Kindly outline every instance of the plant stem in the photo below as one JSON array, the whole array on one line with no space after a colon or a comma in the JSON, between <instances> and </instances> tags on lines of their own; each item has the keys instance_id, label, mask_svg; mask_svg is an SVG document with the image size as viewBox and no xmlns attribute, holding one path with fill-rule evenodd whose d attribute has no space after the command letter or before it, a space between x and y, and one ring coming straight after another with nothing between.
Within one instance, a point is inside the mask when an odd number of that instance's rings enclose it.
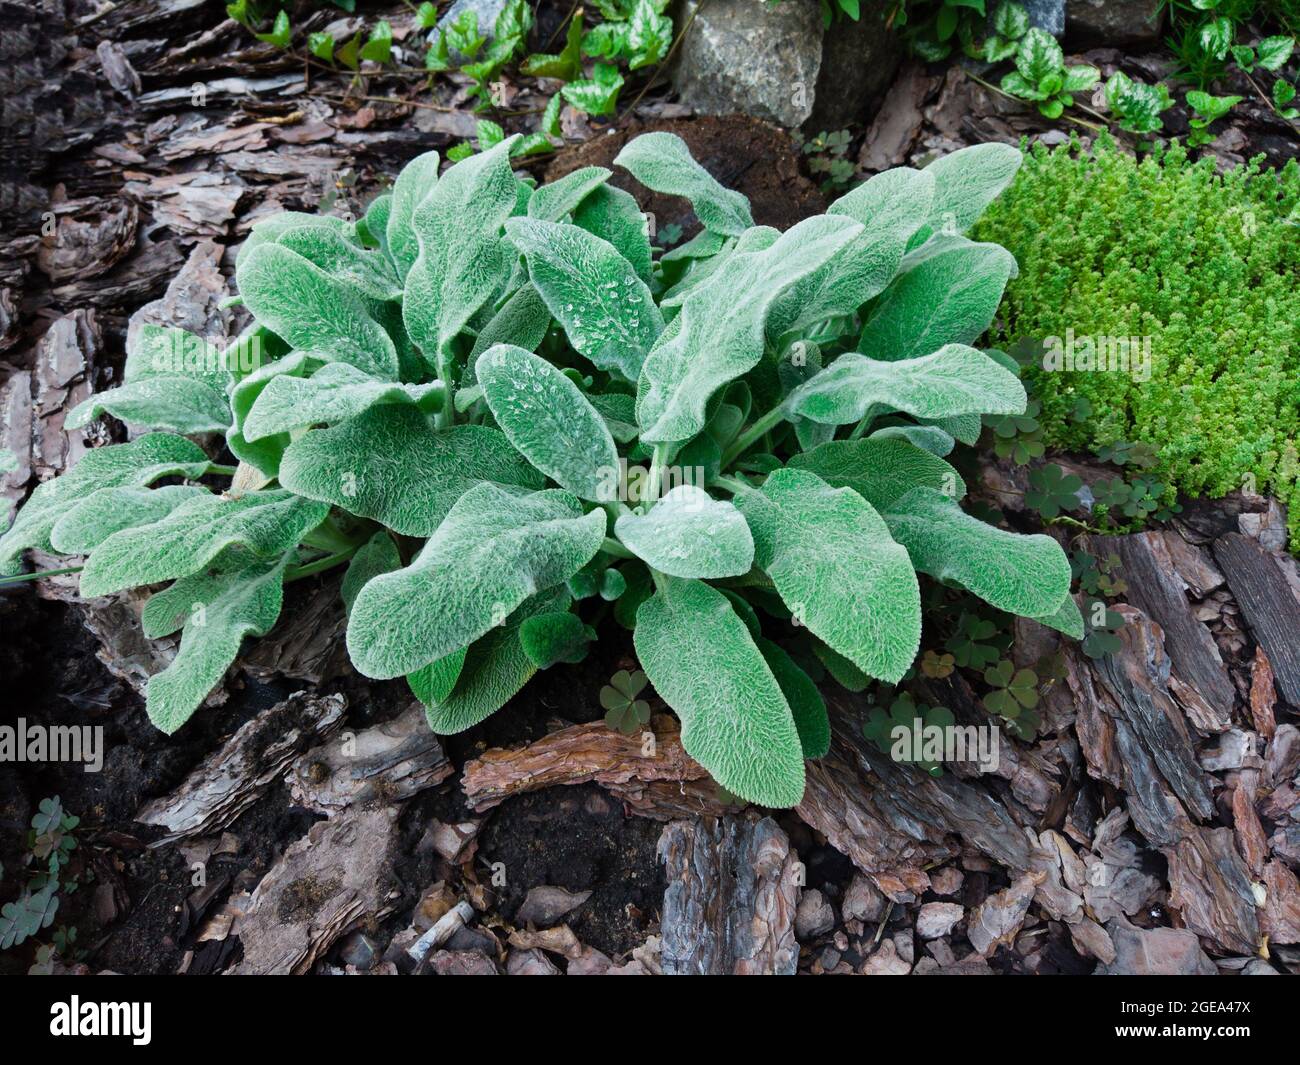
<instances>
[{"instance_id":1,"label":"plant stem","mask_svg":"<svg viewBox=\"0 0 1300 1065\"><path fill-rule=\"evenodd\" d=\"M80 572L83 567L78 566L37 572L11 577L0 577L0 588L13 584L29 582L46 578Z\"/></svg>"},{"instance_id":2,"label":"plant stem","mask_svg":"<svg viewBox=\"0 0 1300 1065\"><path fill-rule=\"evenodd\" d=\"M721 465L724 469L729 465L755 442L784 419L785 413L783 405L779 405L760 417L734 441L722 456Z\"/></svg>"},{"instance_id":3,"label":"plant stem","mask_svg":"<svg viewBox=\"0 0 1300 1065\"><path fill-rule=\"evenodd\" d=\"M237 472L237 467L214 463L209 463L206 472L207 474L233 477Z\"/></svg>"},{"instance_id":4,"label":"plant stem","mask_svg":"<svg viewBox=\"0 0 1300 1065\"><path fill-rule=\"evenodd\" d=\"M724 475L720 475L712 479L711 484L721 488L734 494L750 489L752 486L748 485L744 482L732 477Z\"/></svg>"},{"instance_id":5,"label":"plant stem","mask_svg":"<svg viewBox=\"0 0 1300 1065\"><path fill-rule=\"evenodd\" d=\"M285 584L326 571L351 559L359 549L360 545L355 545L347 549L300 566L290 567L286 570L284 580Z\"/></svg>"},{"instance_id":6,"label":"plant stem","mask_svg":"<svg viewBox=\"0 0 1300 1065\"><path fill-rule=\"evenodd\" d=\"M643 512L653 505L659 498L664 468L667 462L668 449L670 445L666 443L659 443L654 445L653 453L646 486L645 495L642 501Z\"/></svg>"}]
</instances>

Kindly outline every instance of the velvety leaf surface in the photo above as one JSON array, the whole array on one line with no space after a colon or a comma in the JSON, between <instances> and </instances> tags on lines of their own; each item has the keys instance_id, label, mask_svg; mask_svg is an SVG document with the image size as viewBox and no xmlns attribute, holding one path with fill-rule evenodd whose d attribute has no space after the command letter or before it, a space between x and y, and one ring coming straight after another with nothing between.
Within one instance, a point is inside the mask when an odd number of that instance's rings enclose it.
<instances>
[{"instance_id":1,"label":"velvety leaf surface","mask_svg":"<svg viewBox=\"0 0 1300 1065\"><path fill-rule=\"evenodd\" d=\"M603 185L611 175L611 171L603 167L591 166L577 169L557 180L540 186L534 190L527 207L527 217L546 222L558 223L563 221L574 212L585 198Z\"/></svg>"},{"instance_id":2,"label":"velvety leaf surface","mask_svg":"<svg viewBox=\"0 0 1300 1065\"><path fill-rule=\"evenodd\" d=\"M501 343L484 353L476 363L476 373L486 401L498 425L517 450L541 472L582 499L597 501L617 479L618 457L615 444L603 419L574 383L548 361L521 348Z\"/></svg>"},{"instance_id":3,"label":"velvety leaf surface","mask_svg":"<svg viewBox=\"0 0 1300 1065\"><path fill-rule=\"evenodd\" d=\"M1013 146L1000 143L987 143L958 150L934 161L923 171L933 179L935 189L929 222L912 238L914 247L937 232L965 233L993 201L1010 184L1022 162L1021 152Z\"/></svg>"},{"instance_id":4,"label":"velvety leaf surface","mask_svg":"<svg viewBox=\"0 0 1300 1065\"><path fill-rule=\"evenodd\" d=\"M197 496L210 494L207 488L196 485L175 485L154 489L130 486L100 489L70 507L55 523L50 533L50 542L57 551L66 554L85 554L115 532L138 526L151 524L165 517L179 505Z\"/></svg>"},{"instance_id":5,"label":"velvety leaf surface","mask_svg":"<svg viewBox=\"0 0 1300 1065\"><path fill-rule=\"evenodd\" d=\"M609 242L631 263L641 279L649 285L652 275L652 253L648 230L648 220L631 194L617 187L602 185L591 192L573 211L574 224Z\"/></svg>"},{"instance_id":6,"label":"velvety leaf surface","mask_svg":"<svg viewBox=\"0 0 1300 1065\"><path fill-rule=\"evenodd\" d=\"M811 632L873 677L895 684L911 665L919 646L921 627L919 586L907 553L892 537L880 515L861 496L847 488L833 488L807 470L783 469L771 474L760 491L744 492L735 500L753 529L757 564L772 578L783 601Z\"/></svg>"},{"instance_id":7,"label":"velvety leaf surface","mask_svg":"<svg viewBox=\"0 0 1300 1065\"><path fill-rule=\"evenodd\" d=\"M521 218L508 221L507 234L528 261L529 275L556 320L560 322L574 348L600 369L615 371L631 382L638 378L644 358L663 329L663 319L646 284L613 245L576 226Z\"/></svg>"},{"instance_id":8,"label":"velvety leaf surface","mask_svg":"<svg viewBox=\"0 0 1300 1065\"><path fill-rule=\"evenodd\" d=\"M969 414L1010 414L1023 412L1028 398L1017 376L980 351L960 344L950 344L929 355L895 361L879 361L854 352L845 353L790 394L787 403L791 413L826 425L856 424L874 407L881 413L899 411L919 417L937 419Z\"/></svg>"},{"instance_id":9,"label":"velvety leaf surface","mask_svg":"<svg viewBox=\"0 0 1300 1065\"><path fill-rule=\"evenodd\" d=\"M819 216L802 221L761 250L731 254L713 276L683 302L680 313L647 356L638 388L637 415L645 443L688 441L705 427L707 402L718 387L752 370L763 357L765 320L772 302L789 285L818 268L861 231L859 224L832 216Z\"/></svg>"},{"instance_id":10,"label":"velvety leaf surface","mask_svg":"<svg viewBox=\"0 0 1300 1065\"><path fill-rule=\"evenodd\" d=\"M21 553L31 547L53 552L49 537L57 520L70 508L98 490L124 486L145 486L162 477L173 475L196 478L206 472L208 460L201 448L182 436L157 433L143 436L129 443L94 449L86 453L72 469L61 476L37 485L7 532L0 539L0 573L11 572Z\"/></svg>"},{"instance_id":11,"label":"velvety leaf surface","mask_svg":"<svg viewBox=\"0 0 1300 1065\"><path fill-rule=\"evenodd\" d=\"M183 628L180 649L169 667L150 678L146 690L146 709L151 722L169 736L181 727L220 681L237 656L244 637L265 635L278 620L283 600L283 578L287 558L226 572L198 573L184 578L148 599L141 618L146 636L157 639Z\"/></svg>"},{"instance_id":12,"label":"velvety leaf surface","mask_svg":"<svg viewBox=\"0 0 1300 1065\"><path fill-rule=\"evenodd\" d=\"M253 442L244 436L244 423L260 395L275 378L282 376L303 377L320 367L320 362L304 352L294 352L284 357L263 365L239 381L233 388L230 399L233 423L226 435L227 446L240 461L251 465L269 478L278 476L280 464L285 450L292 440L288 432L282 433Z\"/></svg>"},{"instance_id":13,"label":"velvety leaf surface","mask_svg":"<svg viewBox=\"0 0 1300 1065\"><path fill-rule=\"evenodd\" d=\"M405 279L419 252L418 240L413 223L416 208L437 184L440 156L436 151L430 151L415 157L402 169L393 185L392 200L385 229L389 254L401 279Z\"/></svg>"},{"instance_id":14,"label":"velvety leaf surface","mask_svg":"<svg viewBox=\"0 0 1300 1065\"><path fill-rule=\"evenodd\" d=\"M381 574L391 572L401 568L401 557L393 538L388 532L381 530L359 549L350 561L340 587L340 595L345 607L345 611L349 613L358 593L370 580Z\"/></svg>"},{"instance_id":15,"label":"velvety leaf surface","mask_svg":"<svg viewBox=\"0 0 1300 1065\"><path fill-rule=\"evenodd\" d=\"M781 809L799 804L804 792L803 752L792 714L778 683L746 627L721 592L699 581L666 577L655 595L642 604L637 613L634 640L637 657L658 694L675 711L682 723L681 741L685 750L725 788L748 801Z\"/></svg>"},{"instance_id":16,"label":"velvety leaf surface","mask_svg":"<svg viewBox=\"0 0 1300 1065\"><path fill-rule=\"evenodd\" d=\"M155 524L125 529L108 537L92 551L81 574L80 589L83 597L106 595L116 591L188 576L207 566L227 551L223 569L236 559L250 562L278 558L300 542L304 534L324 520L329 507L282 490L249 493L237 498L205 494L183 502Z\"/></svg>"},{"instance_id":17,"label":"velvety leaf surface","mask_svg":"<svg viewBox=\"0 0 1300 1065\"><path fill-rule=\"evenodd\" d=\"M625 513L615 522L615 534L626 547L656 570L683 578L720 578L745 574L752 566L754 555L754 542L745 519L732 503L713 499L703 489L685 484L671 489L644 514Z\"/></svg>"},{"instance_id":18,"label":"velvety leaf surface","mask_svg":"<svg viewBox=\"0 0 1300 1065\"><path fill-rule=\"evenodd\" d=\"M1061 547L1050 536L1016 534L991 526L965 513L952 499L929 488L918 488L897 500L884 516L892 534L906 549L916 569L937 579L955 582L999 609L1033 618L1054 615L1068 595L1071 577L1069 563Z\"/></svg>"},{"instance_id":19,"label":"velvety leaf surface","mask_svg":"<svg viewBox=\"0 0 1300 1065\"><path fill-rule=\"evenodd\" d=\"M275 243L302 256L317 266L333 279L373 300L399 300L403 294L401 284L390 262L381 251L363 248L336 231L318 226L291 228L280 235Z\"/></svg>"},{"instance_id":20,"label":"velvety leaf surface","mask_svg":"<svg viewBox=\"0 0 1300 1065\"><path fill-rule=\"evenodd\" d=\"M457 500L471 487L486 482L523 489L542 488L545 479L514 449L501 431L484 426L458 424L444 430L435 429L423 413L409 405L386 405L372 409L335 427L314 430L294 441L286 451L280 469L281 484L295 493L338 506L357 516L371 518L402 535L428 536L435 530Z\"/></svg>"},{"instance_id":21,"label":"velvety leaf surface","mask_svg":"<svg viewBox=\"0 0 1300 1065\"><path fill-rule=\"evenodd\" d=\"M816 685L804 670L798 666L785 650L770 640L758 637L757 645L780 687L790 707L805 759L819 759L829 751L831 736L830 724L824 701Z\"/></svg>"},{"instance_id":22,"label":"velvety leaf surface","mask_svg":"<svg viewBox=\"0 0 1300 1065\"><path fill-rule=\"evenodd\" d=\"M576 663L586 656L589 643L596 635L574 612L552 612L534 614L522 622L519 629L519 639L525 655L538 669L544 669L561 662Z\"/></svg>"},{"instance_id":23,"label":"velvety leaf surface","mask_svg":"<svg viewBox=\"0 0 1300 1065\"><path fill-rule=\"evenodd\" d=\"M237 267L237 285L247 307L259 322L284 339L293 348L310 353L326 361L346 362L374 376L394 381L400 372L396 350L387 333L370 315L361 296L294 251L277 244L261 244L250 252Z\"/></svg>"},{"instance_id":24,"label":"velvety leaf surface","mask_svg":"<svg viewBox=\"0 0 1300 1065\"><path fill-rule=\"evenodd\" d=\"M643 134L630 141L613 161L628 170L641 184L654 191L687 198L705 229L726 236L736 236L754 224L746 197L721 185L706 169L693 159L685 142L674 134L660 131Z\"/></svg>"},{"instance_id":25,"label":"velvety leaf surface","mask_svg":"<svg viewBox=\"0 0 1300 1065\"><path fill-rule=\"evenodd\" d=\"M952 466L932 453L917 446L904 437L873 437L867 439L830 441L810 451L792 456L789 467L809 470L831 486L852 488L878 510L884 509L915 487L924 485L961 499L966 491L964 481Z\"/></svg>"},{"instance_id":26,"label":"velvety leaf surface","mask_svg":"<svg viewBox=\"0 0 1300 1065\"><path fill-rule=\"evenodd\" d=\"M605 534L605 514L600 509L584 516L575 497L556 489L522 496L483 483L461 496L409 567L371 580L356 598L348 626L348 647L354 665L365 675L380 679L406 675L486 634L529 597L565 581L597 555Z\"/></svg>"},{"instance_id":27,"label":"velvety leaf surface","mask_svg":"<svg viewBox=\"0 0 1300 1065\"><path fill-rule=\"evenodd\" d=\"M224 433L230 425L231 417L229 404L224 394L215 391L202 380L176 375L156 375L137 380L89 397L68 413L63 426L69 430L82 428L105 412L130 425L190 434L213 432Z\"/></svg>"}]
</instances>

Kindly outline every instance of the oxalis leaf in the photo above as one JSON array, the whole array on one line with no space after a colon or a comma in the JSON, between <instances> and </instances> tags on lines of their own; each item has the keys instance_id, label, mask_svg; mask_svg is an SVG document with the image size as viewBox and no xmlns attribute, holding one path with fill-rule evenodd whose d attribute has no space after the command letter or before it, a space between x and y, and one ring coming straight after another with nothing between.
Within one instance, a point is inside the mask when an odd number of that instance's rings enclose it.
<instances>
[{"instance_id":1,"label":"oxalis leaf","mask_svg":"<svg viewBox=\"0 0 1300 1065\"><path fill-rule=\"evenodd\" d=\"M374 519L400 535L429 536L467 490L484 482L525 490L542 488L545 480L513 447L500 431L484 426L459 424L444 430L435 429L420 409L405 405L385 405L371 409L335 427L313 430L291 443L280 465L280 483L287 489L308 498L332 504L358 516Z\"/></svg>"},{"instance_id":2,"label":"oxalis leaf","mask_svg":"<svg viewBox=\"0 0 1300 1065\"><path fill-rule=\"evenodd\" d=\"M410 404L425 412L441 410L447 393L441 382L418 385L401 385L378 380L346 363L329 363L307 378L281 374L273 377L258 394L242 424L242 436L250 443L312 425L344 421L373 407L385 404Z\"/></svg>"},{"instance_id":3,"label":"oxalis leaf","mask_svg":"<svg viewBox=\"0 0 1300 1065\"><path fill-rule=\"evenodd\" d=\"M408 568L374 578L362 589L353 605L346 636L353 664L365 675L381 680L408 674L470 643L499 624L531 595L564 582L592 559L601 547L605 532L605 514L598 510L584 516L575 497L558 489L521 497L485 483L469 490L460 498Z\"/></svg>"},{"instance_id":4,"label":"oxalis leaf","mask_svg":"<svg viewBox=\"0 0 1300 1065\"><path fill-rule=\"evenodd\" d=\"M891 537L888 527L873 507L851 489L831 487L811 472L786 468L771 474L760 491L745 491L735 500L753 530L756 564L770 576L796 621L871 676L896 684L910 666L919 648L921 626L919 586L906 550Z\"/></svg>"},{"instance_id":5,"label":"oxalis leaf","mask_svg":"<svg viewBox=\"0 0 1300 1065\"><path fill-rule=\"evenodd\" d=\"M971 414L1011 414L1024 412L1027 401L1025 390L1017 376L983 353L960 344L950 344L927 356L893 361L879 361L854 352L845 353L790 394L786 405L792 415L829 425L856 423L875 407L881 413L899 411L921 418L938 419Z\"/></svg>"},{"instance_id":6,"label":"oxalis leaf","mask_svg":"<svg viewBox=\"0 0 1300 1065\"><path fill-rule=\"evenodd\" d=\"M169 736L182 726L207 697L236 658L245 635L264 636L277 622L283 601L283 577L289 554L279 559L229 571L197 573L183 578L148 599L141 617L146 636L157 639L183 629L179 652L167 669L151 677L146 688L146 709L151 722Z\"/></svg>"},{"instance_id":7,"label":"oxalis leaf","mask_svg":"<svg viewBox=\"0 0 1300 1065\"><path fill-rule=\"evenodd\" d=\"M406 278L402 312L406 329L432 367L443 362L453 340L493 295L508 274L510 263L501 229L518 204L518 184L511 170L508 153L518 137L509 137L490 149L451 166L419 203L411 217L420 251Z\"/></svg>"},{"instance_id":8,"label":"oxalis leaf","mask_svg":"<svg viewBox=\"0 0 1300 1065\"><path fill-rule=\"evenodd\" d=\"M248 253L237 267L236 278L240 294L253 317L296 349L308 352L326 361L346 362L374 376L390 380L398 378L399 366L394 344L382 327L371 317L360 295L296 252L277 244L261 244Z\"/></svg>"},{"instance_id":9,"label":"oxalis leaf","mask_svg":"<svg viewBox=\"0 0 1300 1065\"><path fill-rule=\"evenodd\" d=\"M619 455L603 418L570 379L544 359L521 348L500 343L482 355L476 364L476 374L491 412L512 445L540 471L584 500L614 499L619 477Z\"/></svg>"},{"instance_id":10,"label":"oxalis leaf","mask_svg":"<svg viewBox=\"0 0 1300 1065\"><path fill-rule=\"evenodd\" d=\"M726 236L737 236L754 225L746 196L723 186L691 156L689 148L681 138L668 132L652 132L637 137L629 142L615 158L614 163L627 169L643 185L656 192L683 197L690 202L698 218L707 230Z\"/></svg>"},{"instance_id":11,"label":"oxalis leaf","mask_svg":"<svg viewBox=\"0 0 1300 1065\"><path fill-rule=\"evenodd\" d=\"M743 516L732 503L713 499L701 488L685 484L672 488L643 515L628 513L620 516L615 525L615 534L630 551L661 572L684 578L718 578L742 575L750 570L754 556L754 542Z\"/></svg>"},{"instance_id":12,"label":"oxalis leaf","mask_svg":"<svg viewBox=\"0 0 1300 1065\"><path fill-rule=\"evenodd\" d=\"M639 662L659 695L676 712L682 723L681 739L684 749L730 792L754 803L777 808L797 806L804 793L803 753L791 711L779 685L745 625L722 593L699 581L663 577L656 593L637 610L634 643Z\"/></svg>"},{"instance_id":13,"label":"oxalis leaf","mask_svg":"<svg viewBox=\"0 0 1300 1065\"><path fill-rule=\"evenodd\" d=\"M553 315L564 328L573 347L600 369L616 371L630 382L638 379L644 358L663 329L664 322L649 290L632 265L613 245L577 226L517 217L506 224L507 234L528 261L529 275Z\"/></svg>"},{"instance_id":14,"label":"oxalis leaf","mask_svg":"<svg viewBox=\"0 0 1300 1065\"><path fill-rule=\"evenodd\" d=\"M223 568L231 568L231 562L276 559L300 542L304 534L325 520L329 507L282 490L255 492L236 498L207 494L184 501L157 523L125 529L106 538L91 553L81 574L80 590L83 597L105 595L125 589L188 576L211 564L224 552L229 552Z\"/></svg>"},{"instance_id":15,"label":"oxalis leaf","mask_svg":"<svg viewBox=\"0 0 1300 1065\"><path fill-rule=\"evenodd\" d=\"M774 299L791 284L817 269L861 231L861 225L844 218L822 215L799 223L761 250L732 253L702 286L687 296L672 327L663 333L645 361L638 389L637 416L645 443L676 442L690 439L705 427L707 402L717 388L755 368L763 356L765 319Z\"/></svg>"},{"instance_id":16,"label":"oxalis leaf","mask_svg":"<svg viewBox=\"0 0 1300 1065\"><path fill-rule=\"evenodd\" d=\"M915 568L937 579L955 582L999 609L1035 619L1054 615L1068 595L1071 577L1068 559L1058 543L1047 535L1021 535L1001 530L964 513L953 499L924 486L899 498L884 515L893 537L906 548Z\"/></svg>"},{"instance_id":17,"label":"oxalis leaf","mask_svg":"<svg viewBox=\"0 0 1300 1065\"><path fill-rule=\"evenodd\" d=\"M96 491L123 486L145 486L165 476L201 477L210 463L202 449L183 437L160 433L146 435L130 443L94 449L86 453L72 469L59 477L38 485L8 531L0 539L0 573L9 573L22 552L30 548L53 551L50 535L55 523L72 507Z\"/></svg>"}]
</instances>

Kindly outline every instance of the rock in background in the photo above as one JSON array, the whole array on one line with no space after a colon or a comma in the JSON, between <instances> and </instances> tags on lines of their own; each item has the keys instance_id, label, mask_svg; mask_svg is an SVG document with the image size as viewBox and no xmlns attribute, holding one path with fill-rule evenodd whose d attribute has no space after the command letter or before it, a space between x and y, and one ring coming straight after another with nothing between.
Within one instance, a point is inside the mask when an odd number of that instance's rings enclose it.
<instances>
[{"instance_id":1,"label":"rock in background","mask_svg":"<svg viewBox=\"0 0 1300 1065\"><path fill-rule=\"evenodd\" d=\"M683 38L673 72L673 82L683 101L703 114L745 113L792 128L803 127L810 132L836 129L871 117L897 66L901 49L896 37L885 25L882 10L869 4L857 23L841 17L825 30L819 5L811 0L787 0L774 4L759 0L684 0L676 14L676 25L689 27Z\"/></svg>"}]
</instances>

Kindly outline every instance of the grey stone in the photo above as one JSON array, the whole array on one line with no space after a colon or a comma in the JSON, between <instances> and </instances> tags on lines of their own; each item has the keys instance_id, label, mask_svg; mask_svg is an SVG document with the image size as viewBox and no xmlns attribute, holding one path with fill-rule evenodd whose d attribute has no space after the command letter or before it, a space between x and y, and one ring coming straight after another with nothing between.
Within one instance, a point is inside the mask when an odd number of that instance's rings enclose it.
<instances>
[{"instance_id":1,"label":"grey stone","mask_svg":"<svg viewBox=\"0 0 1300 1065\"><path fill-rule=\"evenodd\" d=\"M795 918L795 927L796 937L802 942L813 940L831 930L835 922L835 913L831 904L819 890L811 889L804 892L797 907Z\"/></svg>"},{"instance_id":2,"label":"grey stone","mask_svg":"<svg viewBox=\"0 0 1300 1065\"><path fill-rule=\"evenodd\" d=\"M1163 19L1163 0L1068 0L1066 26L1072 41L1102 44L1115 47L1126 45L1157 44L1161 38Z\"/></svg>"},{"instance_id":3,"label":"grey stone","mask_svg":"<svg viewBox=\"0 0 1300 1065\"><path fill-rule=\"evenodd\" d=\"M676 24L690 27L682 40L672 79L683 101L704 114L744 113L792 128L801 126L812 132L838 129L868 117L891 80L900 56L897 39L885 26L880 8L865 4L859 22L838 18L828 30L823 27L820 6L813 0L786 0L776 5L757 0L683 0Z\"/></svg>"},{"instance_id":4,"label":"grey stone","mask_svg":"<svg viewBox=\"0 0 1300 1065\"><path fill-rule=\"evenodd\" d=\"M1057 37L1063 36L1066 28L1066 0L1020 0L1026 11L1031 25L1044 30ZM990 11L994 10L997 5L990 5Z\"/></svg>"},{"instance_id":5,"label":"grey stone","mask_svg":"<svg viewBox=\"0 0 1300 1065\"><path fill-rule=\"evenodd\" d=\"M949 933L952 929L964 916L964 909L958 904L941 902L930 902L923 905L919 911L916 926L917 933L924 939L936 939Z\"/></svg>"}]
</instances>

